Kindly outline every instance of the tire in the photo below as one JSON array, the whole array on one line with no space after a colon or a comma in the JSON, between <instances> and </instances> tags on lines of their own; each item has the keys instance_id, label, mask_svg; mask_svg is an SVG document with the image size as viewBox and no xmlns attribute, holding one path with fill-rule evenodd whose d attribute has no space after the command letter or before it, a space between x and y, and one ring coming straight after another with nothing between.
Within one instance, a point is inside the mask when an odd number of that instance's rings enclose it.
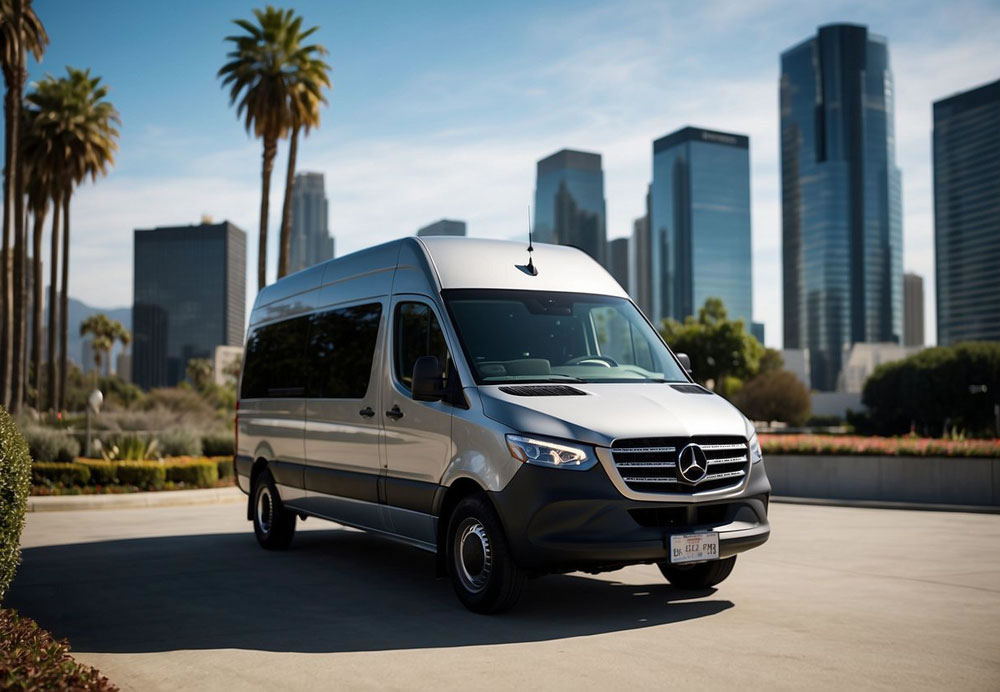
<instances>
[{"instance_id":1,"label":"tire","mask_svg":"<svg viewBox=\"0 0 1000 692\"><path fill-rule=\"evenodd\" d=\"M498 613L512 607L520 597L526 577L524 573L512 560L500 520L488 499L481 495L472 495L460 501L450 517L446 539L446 562L456 595L466 608L480 614Z\"/></svg>"},{"instance_id":2,"label":"tire","mask_svg":"<svg viewBox=\"0 0 1000 692\"><path fill-rule=\"evenodd\" d=\"M667 562L658 563L659 569L672 586L681 589L701 590L714 586L722 582L731 574L736 562L736 556L725 559L688 565L674 565Z\"/></svg>"},{"instance_id":3,"label":"tire","mask_svg":"<svg viewBox=\"0 0 1000 692\"><path fill-rule=\"evenodd\" d=\"M272 550L283 550L289 547L294 536L296 525L296 515L283 507L272 476L269 470L263 470L257 479L253 491L253 524L256 537L262 547Z\"/></svg>"}]
</instances>

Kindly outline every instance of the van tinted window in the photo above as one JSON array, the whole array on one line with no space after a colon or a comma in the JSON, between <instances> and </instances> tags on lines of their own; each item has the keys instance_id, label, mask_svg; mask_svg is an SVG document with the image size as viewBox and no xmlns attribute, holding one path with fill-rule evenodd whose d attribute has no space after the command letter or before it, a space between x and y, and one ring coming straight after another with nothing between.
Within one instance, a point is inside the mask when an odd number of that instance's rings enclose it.
<instances>
[{"instance_id":1,"label":"van tinted window","mask_svg":"<svg viewBox=\"0 0 1000 692\"><path fill-rule=\"evenodd\" d=\"M442 377L447 372L448 362L447 346L440 325L432 310L425 303L407 302L397 304L395 316L394 367L397 380L407 388L411 387L413 366L419 357L431 355L437 356L442 369Z\"/></svg>"},{"instance_id":2,"label":"van tinted window","mask_svg":"<svg viewBox=\"0 0 1000 692\"><path fill-rule=\"evenodd\" d=\"M311 316L309 341L310 367L311 374L307 379L307 396L323 398L344 398L359 399L365 397L370 379L382 306L378 302L333 310Z\"/></svg>"},{"instance_id":3,"label":"van tinted window","mask_svg":"<svg viewBox=\"0 0 1000 692\"><path fill-rule=\"evenodd\" d=\"M293 397L303 397L306 378L305 345L308 317L301 317L257 328L248 338L240 398Z\"/></svg>"}]
</instances>

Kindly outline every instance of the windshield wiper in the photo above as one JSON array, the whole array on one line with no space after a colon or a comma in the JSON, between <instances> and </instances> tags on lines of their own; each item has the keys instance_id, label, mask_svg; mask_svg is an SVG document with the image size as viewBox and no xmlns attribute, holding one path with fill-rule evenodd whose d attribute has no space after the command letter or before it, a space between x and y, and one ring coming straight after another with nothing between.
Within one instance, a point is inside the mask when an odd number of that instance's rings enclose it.
<instances>
[{"instance_id":1,"label":"windshield wiper","mask_svg":"<svg viewBox=\"0 0 1000 692\"><path fill-rule=\"evenodd\" d=\"M521 384L544 383L554 383L570 381L572 382L585 383L590 381L564 374L553 373L543 377L533 377L526 379L501 379L485 378L484 384Z\"/></svg>"}]
</instances>

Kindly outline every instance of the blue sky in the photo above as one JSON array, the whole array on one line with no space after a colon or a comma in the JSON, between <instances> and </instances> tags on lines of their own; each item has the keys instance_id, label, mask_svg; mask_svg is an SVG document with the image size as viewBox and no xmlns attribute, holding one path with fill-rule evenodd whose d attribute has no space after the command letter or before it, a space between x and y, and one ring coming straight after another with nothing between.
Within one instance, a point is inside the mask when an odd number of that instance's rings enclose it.
<instances>
[{"instance_id":1,"label":"blue sky","mask_svg":"<svg viewBox=\"0 0 1000 692\"><path fill-rule=\"evenodd\" d=\"M777 102L780 52L814 33L817 25L841 21L860 22L889 39L896 90L897 159L903 173L904 266L925 276L927 337L934 339L933 214L930 143L931 101L1000 77L1000 5L984 1L875 3L861 2L636 2L613 3L297 2L292 6L319 30L315 38L328 48L334 86L320 128L300 144L298 169L324 172L338 255L400 236L441 217L466 219L472 235L506 238L523 235L525 210L533 196L535 160L566 146L596 151L604 155L609 239L631 233L631 221L643 213L645 188L651 178L651 140L688 124L750 135L755 318L766 323L768 345L781 346L780 188ZM31 80L72 66L89 68L106 80L123 121L119 162L108 177L82 187L73 200L71 295L94 305L111 307L131 304L132 229L198 221L202 214L232 221L249 233L248 301L254 297L261 143L246 136L215 76L228 50L222 39L235 30L231 19L250 16L256 4L243 2L80 2L35 0L52 42L41 65L30 64ZM271 277L283 190L285 146L281 146L272 184Z\"/></svg>"}]
</instances>

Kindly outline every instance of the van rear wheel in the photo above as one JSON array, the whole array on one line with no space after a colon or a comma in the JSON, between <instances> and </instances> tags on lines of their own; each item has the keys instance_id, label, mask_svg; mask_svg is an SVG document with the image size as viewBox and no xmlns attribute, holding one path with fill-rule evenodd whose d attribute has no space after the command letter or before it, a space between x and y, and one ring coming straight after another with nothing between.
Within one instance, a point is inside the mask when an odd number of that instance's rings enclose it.
<instances>
[{"instance_id":1,"label":"van rear wheel","mask_svg":"<svg viewBox=\"0 0 1000 692\"><path fill-rule=\"evenodd\" d=\"M705 589L716 585L724 581L731 573L736 563L736 556L724 559L687 565L677 565L666 562L659 562L658 566L661 572L671 585L680 589Z\"/></svg>"},{"instance_id":2,"label":"van rear wheel","mask_svg":"<svg viewBox=\"0 0 1000 692\"><path fill-rule=\"evenodd\" d=\"M448 569L456 594L461 602L471 611L484 614L498 613L513 606L521 594L526 576L514 562L510 554L500 520L488 500L479 494L461 500L450 517L446 544Z\"/></svg>"},{"instance_id":3,"label":"van rear wheel","mask_svg":"<svg viewBox=\"0 0 1000 692\"><path fill-rule=\"evenodd\" d=\"M296 524L296 515L283 507L272 476L269 470L264 470L258 477L254 486L253 501L253 524L255 534L260 545L267 549L278 550L287 549L291 543L294 536Z\"/></svg>"}]
</instances>

